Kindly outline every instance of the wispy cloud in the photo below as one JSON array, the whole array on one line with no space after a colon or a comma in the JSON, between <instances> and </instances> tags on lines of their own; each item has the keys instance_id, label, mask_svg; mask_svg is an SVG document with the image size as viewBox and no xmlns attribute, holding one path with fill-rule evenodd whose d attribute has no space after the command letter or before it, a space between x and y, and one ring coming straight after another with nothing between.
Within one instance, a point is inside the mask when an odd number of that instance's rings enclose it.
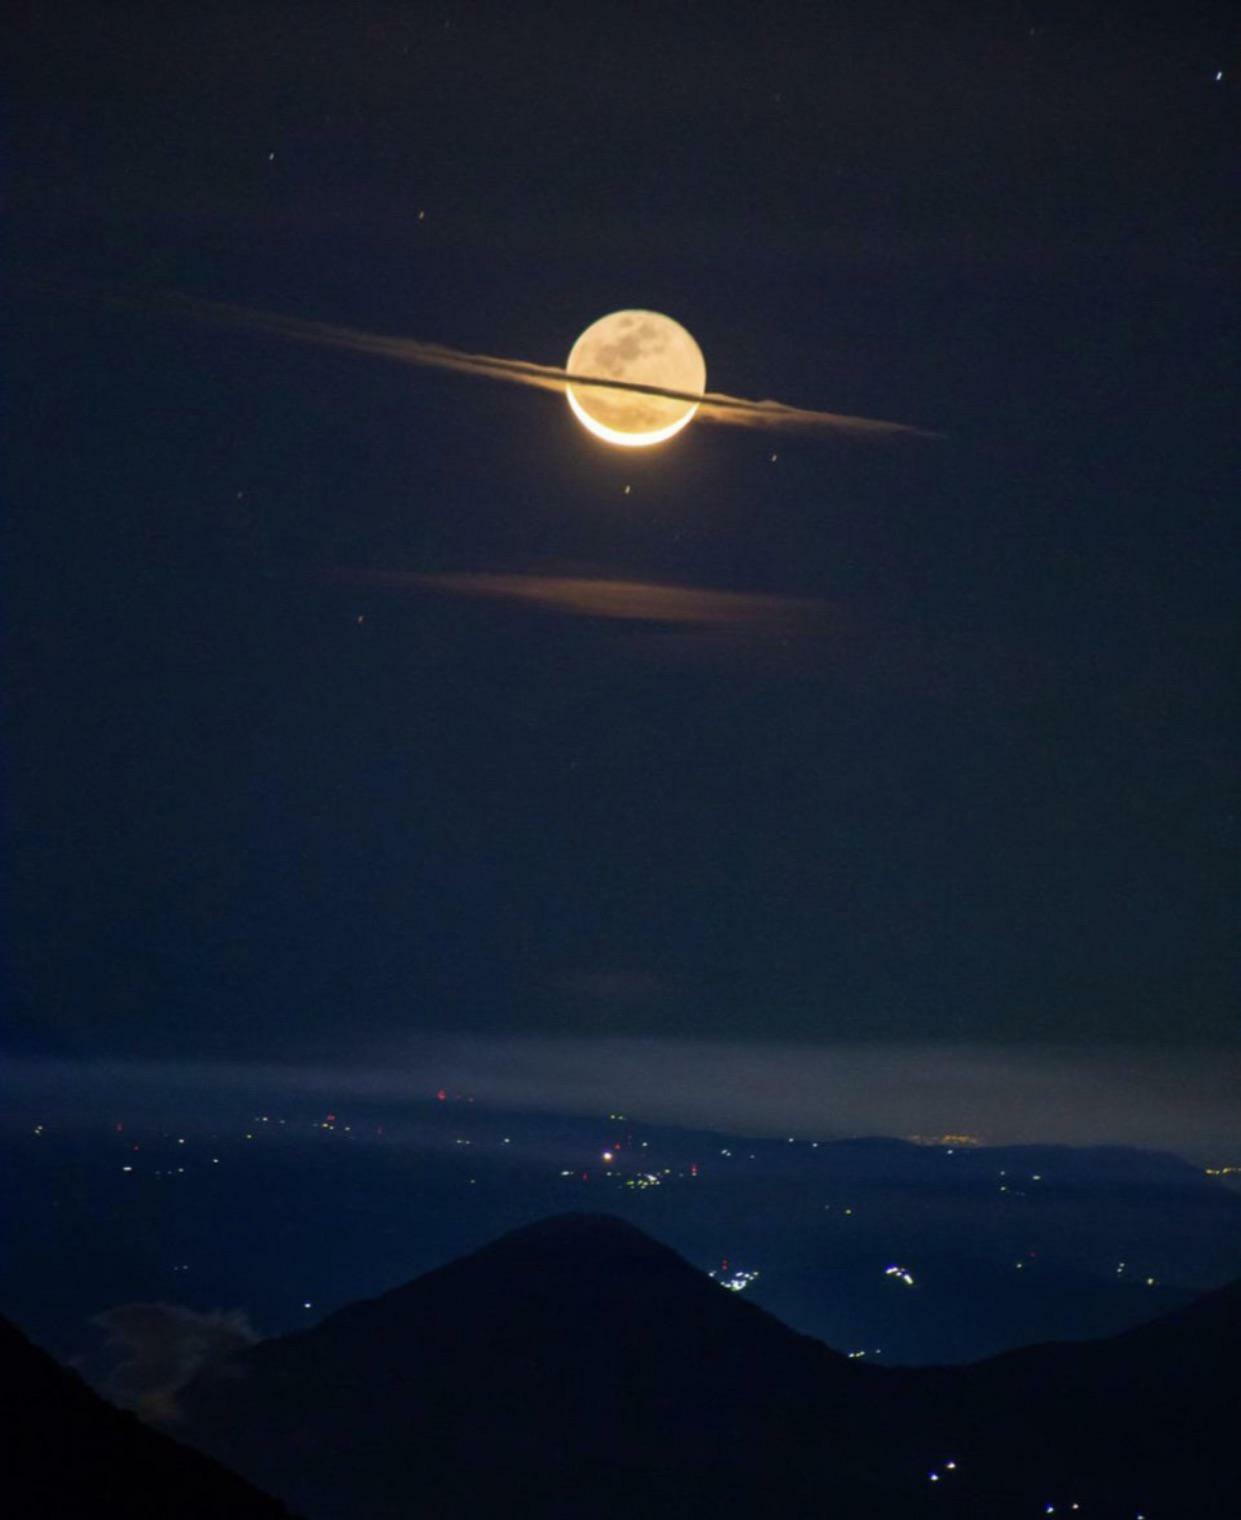
<instances>
[{"instance_id":1,"label":"wispy cloud","mask_svg":"<svg viewBox=\"0 0 1241 1520\"><path fill-rule=\"evenodd\" d=\"M789 405L772 399L752 400L714 391L700 395L657 386L602 377L573 375L557 366L459 350L446 345L218 303L182 298L167 298L168 307L191 316L297 342L336 349L405 364L438 369L560 393L571 378L577 387L603 388L699 402L697 419L729 425L785 431L823 431L854 438L939 437L936 433L909 425Z\"/></svg>"},{"instance_id":2,"label":"wispy cloud","mask_svg":"<svg viewBox=\"0 0 1241 1520\"><path fill-rule=\"evenodd\" d=\"M757 632L821 626L828 621L828 605L815 599L704 588L650 581L526 573L431 573L341 570L332 577L352 583L400 588L510 603L561 614L610 620L721 629L747 629Z\"/></svg>"},{"instance_id":3,"label":"wispy cloud","mask_svg":"<svg viewBox=\"0 0 1241 1520\"><path fill-rule=\"evenodd\" d=\"M92 1323L105 1333L103 1360L112 1363L101 1371L86 1364L82 1369L112 1401L157 1422L175 1421L180 1415L176 1396L196 1375L256 1341L259 1337L242 1310L200 1312L174 1304L137 1302L115 1307L95 1316Z\"/></svg>"},{"instance_id":4,"label":"wispy cloud","mask_svg":"<svg viewBox=\"0 0 1241 1520\"><path fill-rule=\"evenodd\" d=\"M1011 689L1014 664L1002 651L938 644L913 631L866 621L842 603L809 597L720 589L601 575L507 571L427 572L340 567L321 573L331 584L491 603L555 617L588 619L615 626L619 641L627 629L643 633L626 644L632 654L673 664L691 663L818 676L826 675L870 688L898 689L937 701L976 690ZM1038 674L1022 667L1022 690L1033 690Z\"/></svg>"}]
</instances>

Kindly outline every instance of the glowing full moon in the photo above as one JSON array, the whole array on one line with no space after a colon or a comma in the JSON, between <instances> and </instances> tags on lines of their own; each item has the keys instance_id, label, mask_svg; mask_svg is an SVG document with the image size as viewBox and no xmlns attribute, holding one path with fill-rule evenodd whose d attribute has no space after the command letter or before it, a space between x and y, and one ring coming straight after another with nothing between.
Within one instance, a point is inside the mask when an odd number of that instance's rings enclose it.
<instances>
[{"instance_id":1,"label":"glowing full moon","mask_svg":"<svg viewBox=\"0 0 1241 1520\"><path fill-rule=\"evenodd\" d=\"M662 314L643 310L622 310L600 318L583 332L573 346L566 365L569 374L623 381L701 396L705 388L706 374L704 357L693 337L677 322ZM587 429L606 442L627 447L647 447L672 437L688 424L698 409L698 402L634 391L568 384L565 391L574 414Z\"/></svg>"}]
</instances>

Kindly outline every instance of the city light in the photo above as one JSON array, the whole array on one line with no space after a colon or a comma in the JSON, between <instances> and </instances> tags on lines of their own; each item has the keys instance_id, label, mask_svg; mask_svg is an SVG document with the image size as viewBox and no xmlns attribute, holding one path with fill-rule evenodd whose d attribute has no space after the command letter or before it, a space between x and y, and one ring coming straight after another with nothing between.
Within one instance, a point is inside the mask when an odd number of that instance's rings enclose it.
<instances>
[{"instance_id":1,"label":"city light","mask_svg":"<svg viewBox=\"0 0 1241 1520\"><path fill-rule=\"evenodd\" d=\"M733 1292L741 1292L748 1288L760 1275L759 1270L730 1270L726 1275L717 1270L712 1270L708 1275L721 1286Z\"/></svg>"}]
</instances>

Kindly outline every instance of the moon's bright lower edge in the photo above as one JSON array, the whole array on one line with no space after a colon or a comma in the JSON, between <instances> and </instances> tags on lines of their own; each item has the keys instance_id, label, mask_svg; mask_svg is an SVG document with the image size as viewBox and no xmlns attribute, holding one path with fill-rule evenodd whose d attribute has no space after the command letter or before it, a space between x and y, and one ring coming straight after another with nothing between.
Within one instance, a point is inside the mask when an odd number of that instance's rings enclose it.
<instances>
[{"instance_id":1,"label":"moon's bright lower edge","mask_svg":"<svg viewBox=\"0 0 1241 1520\"><path fill-rule=\"evenodd\" d=\"M578 337L565 367L570 374L625 381L693 394L704 393L706 377L705 361L695 340L682 325L659 313L637 309L617 311L597 320ZM593 434L609 444L633 448L659 444L681 431L697 412L699 403L671 397L567 383L566 396L574 415Z\"/></svg>"}]
</instances>

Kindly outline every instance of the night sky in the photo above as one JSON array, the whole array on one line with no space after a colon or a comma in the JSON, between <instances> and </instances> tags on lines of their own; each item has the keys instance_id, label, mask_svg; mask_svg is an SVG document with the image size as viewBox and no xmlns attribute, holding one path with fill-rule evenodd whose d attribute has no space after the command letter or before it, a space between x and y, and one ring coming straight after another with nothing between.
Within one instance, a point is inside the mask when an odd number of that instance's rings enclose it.
<instances>
[{"instance_id":1,"label":"night sky","mask_svg":"<svg viewBox=\"0 0 1241 1520\"><path fill-rule=\"evenodd\" d=\"M958 1051L1027 1088L1046 1070L1177 1072L1177 1100L1191 1130L1200 1081L1238 1061L1237 457L1238 32L1229 6L883 4L801 7L356 4L32 7L21 36L12 119L8 585L11 1051L31 1061L309 1066L430 1074L442 1048L461 1083L503 1050L522 1064L522 1104L591 1108L580 1072L673 1049L686 1122L707 1123L693 1052L712 1046L714 1091L762 1085L765 1104L718 1115L779 1132L778 1063L881 1057L952 1089ZM613 450L584 433L561 398L200 321L179 299L218 302L555 365L594 318L625 305L668 312L697 337L713 389L925 427L943 438L868 439L695 424L660 448ZM1044 1105L1046 1138L1077 1134L1100 1100L1092 1078ZM1104 1107L1118 1138L1143 1138L1119 1082ZM874 1126L900 1132L890 1102Z\"/></svg>"}]
</instances>

